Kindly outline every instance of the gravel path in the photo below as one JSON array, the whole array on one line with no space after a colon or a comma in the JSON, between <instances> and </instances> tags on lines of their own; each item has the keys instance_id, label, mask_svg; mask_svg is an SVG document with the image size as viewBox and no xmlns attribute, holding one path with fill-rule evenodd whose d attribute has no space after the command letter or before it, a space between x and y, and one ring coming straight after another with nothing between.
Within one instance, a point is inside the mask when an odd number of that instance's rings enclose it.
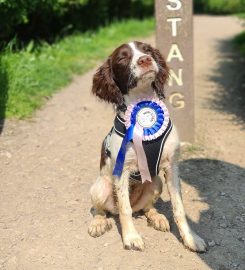
<instances>
[{"instance_id":1,"label":"gravel path","mask_svg":"<svg viewBox=\"0 0 245 270\"><path fill-rule=\"evenodd\" d=\"M71 85L53 97L30 121L16 122L8 121L0 138L0 259L0 269L7 270L52 270L123 269L200 270L213 269L218 270L245 269L245 182L244 157L245 141L244 118L242 90L245 84L241 82L244 72L241 68L242 63L233 51L228 40L242 29L237 19L229 17L197 16L195 20L195 69L197 146L183 148L183 155L180 165L180 171L183 182L182 187L183 197L191 226L210 243L210 250L205 254L195 254L184 248L180 241L173 219L168 196L165 191L158 205L159 211L164 211L172 224L172 233L162 233L148 227L143 216L135 218L136 227L146 243L146 249L143 253L123 250L121 239L116 220L112 230L100 238L94 239L87 234L87 228L91 218L88 190L98 173L101 141L112 125L113 113L109 107L98 102L90 94L91 80L94 70L80 77L76 77ZM146 40L153 43L154 38Z\"/></svg>"}]
</instances>

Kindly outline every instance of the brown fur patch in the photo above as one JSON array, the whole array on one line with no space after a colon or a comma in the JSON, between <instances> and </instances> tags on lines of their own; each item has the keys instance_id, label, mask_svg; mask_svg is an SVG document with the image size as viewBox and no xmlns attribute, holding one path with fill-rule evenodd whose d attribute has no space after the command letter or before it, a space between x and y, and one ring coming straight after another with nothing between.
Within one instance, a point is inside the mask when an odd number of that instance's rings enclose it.
<instances>
[{"instance_id":1,"label":"brown fur patch","mask_svg":"<svg viewBox=\"0 0 245 270\"><path fill-rule=\"evenodd\" d=\"M107 156L105 151L105 147L104 143L102 143L101 152L100 167L100 171L102 168L103 167L104 167L106 163L106 160Z\"/></svg>"}]
</instances>

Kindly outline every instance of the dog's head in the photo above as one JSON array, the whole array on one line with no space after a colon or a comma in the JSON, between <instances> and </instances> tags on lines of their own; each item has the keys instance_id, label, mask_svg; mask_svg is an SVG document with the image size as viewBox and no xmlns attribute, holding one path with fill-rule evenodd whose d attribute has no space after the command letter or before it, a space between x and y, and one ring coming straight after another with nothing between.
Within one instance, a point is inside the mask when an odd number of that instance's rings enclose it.
<instances>
[{"instance_id":1,"label":"dog's head","mask_svg":"<svg viewBox=\"0 0 245 270\"><path fill-rule=\"evenodd\" d=\"M142 89L145 87L151 88L160 98L164 97L164 85L168 76L168 69L165 61L158 50L153 48L149 45L144 43L135 41L120 46L110 55L106 61L97 71L93 78L93 83L92 92L101 99L114 104L119 105L123 104L123 96L126 95L135 88L140 86Z\"/></svg>"}]
</instances>

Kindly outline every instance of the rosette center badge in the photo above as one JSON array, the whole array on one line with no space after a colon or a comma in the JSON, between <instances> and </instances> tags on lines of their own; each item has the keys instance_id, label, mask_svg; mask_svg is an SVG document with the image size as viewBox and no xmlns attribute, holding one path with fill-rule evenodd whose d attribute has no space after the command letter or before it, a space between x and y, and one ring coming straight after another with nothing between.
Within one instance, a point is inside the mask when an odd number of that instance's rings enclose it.
<instances>
[{"instance_id":1,"label":"rosette center badge","mask_svg":"<svg viewBox=\"0 0 245 270\"><path fill-rule=\"evenodd\" d=\"M138 124L144 128L148 128L152 127L155 124L157 120L157 116L155 110L150 108L143 108L137 113L136 117Z\"/></svg>"},{"instance_id":2,"label":"rosette center badge","mask_svg":"<svg viewBox=\"0 0 245 270\"><path fill-rule=\"evenodd\" d=\"M169 122L169 114L167 109L164 103L158 99L154 98L149 100L145 100L147 99L138 100L138 102L129 105L125 114L125 123L127 130L133 127L137 129L141 129L142 133L142 141L150 141L155 139L164 133L167 127Z\"/></svg>"}]
</instances>

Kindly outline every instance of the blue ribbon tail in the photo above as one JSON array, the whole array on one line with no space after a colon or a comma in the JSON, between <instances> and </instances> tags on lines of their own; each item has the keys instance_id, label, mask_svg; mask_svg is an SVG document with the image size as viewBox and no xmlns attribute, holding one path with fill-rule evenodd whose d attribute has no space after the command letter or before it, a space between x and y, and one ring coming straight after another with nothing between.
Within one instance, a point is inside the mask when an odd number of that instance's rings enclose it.
<instances>
[{"instance_id":1,"label":"blue ribbon tail","mask_svg":"<svg viewBox=\"0 0 245 270\"><path fill-rule=\"evenodd\" d=\"M116 176L120 177L121 176L124 164L126 152L126 148L127 144L131 139L132 141L133 135L134 125L131 125L127 130L122 142L120 149L118 153L115 166L113 171L113 175Z\"/></svg>"}]
</instances>

